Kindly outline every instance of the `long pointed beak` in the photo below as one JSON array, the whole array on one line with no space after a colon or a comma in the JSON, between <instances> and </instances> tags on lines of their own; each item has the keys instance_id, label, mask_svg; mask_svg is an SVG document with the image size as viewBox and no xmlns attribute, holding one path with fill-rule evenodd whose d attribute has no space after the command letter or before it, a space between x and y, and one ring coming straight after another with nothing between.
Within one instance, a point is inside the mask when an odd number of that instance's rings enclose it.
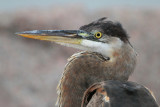
<instances>
[{"instance_id":1,"label":"long pointed beak","mask_svg":"<svg viewBox=\"0 0 160 107\"><path fill-rule=\"evenodd\" d=\"M35 30L31 31L27 31L15 33L18 35L29 38L42 40L51 41L57 42L60 43L78 44L80 44L82 40L84 37L89 35L88 33L82 30Z\"/></svg>"}]
</instances>

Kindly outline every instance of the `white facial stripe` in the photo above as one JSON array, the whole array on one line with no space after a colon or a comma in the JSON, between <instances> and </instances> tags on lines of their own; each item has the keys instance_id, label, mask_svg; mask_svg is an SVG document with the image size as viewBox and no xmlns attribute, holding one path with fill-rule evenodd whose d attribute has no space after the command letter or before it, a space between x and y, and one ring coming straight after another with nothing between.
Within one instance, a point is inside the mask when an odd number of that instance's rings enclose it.
<instances>
[{"instance_id":1,"label":"white facial stripe","mask_svg":"<svg viewBox=\"0 0 160 107\"><path fill-rule=\"evenodd\" d=\"M122 44L122 41L121 40L117 38L118 39L114 42L116 43L110 44L99 42L88 40L82 40L81 45L87 48L88 46L88 50L89 48L91 52L92 51L98 52L107 57L111 57L112 55L112 51L113 53L114 49L118 49L121 48Z\"/></svg>"},{"instance_id":2,"label":"white facial stripe","mask_svg":"<svg viewBox=\"0 0 160 107\"><path fill-rule=\"evenodd\" d=\"M81 45L85 47L89 47L87 48L91 50L89 51L93 51L98 52L106 56L110 56L110 55L112 51L112 47L108 44L100 42L93 41L89 40L82 40Z\"/></svg>"},{"instance_id":3,"label":"white facial stripe","mask_svg":"<svg viewBox=\"0 0 160 107\"><path fill-rule=\"evenodd\" d=\"M76 48L82 50L96 52L100 53L105 56L108 57L112 57L112 55L115 49L120 49L122 45L123 42L119 39L118 38L114 41L115 42L110 44L99 42L89 40L85 40L85 39L81 41L81 44L79 45L75 44L63 43L58 42L60 43L56 42L59 44L70 47Z\"/></svg>"}]
</instances>

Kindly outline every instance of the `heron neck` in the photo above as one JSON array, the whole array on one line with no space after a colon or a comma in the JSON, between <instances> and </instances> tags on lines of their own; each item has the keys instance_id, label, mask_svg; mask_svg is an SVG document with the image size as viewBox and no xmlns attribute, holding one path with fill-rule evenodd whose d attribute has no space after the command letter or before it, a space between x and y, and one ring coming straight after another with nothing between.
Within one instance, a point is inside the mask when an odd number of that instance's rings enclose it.
<instances>
[{"instance_id":1,"label":"heron neck","mask_svg":"<svg viewBox=\"0 0 160 107\"><path fill-rule=\"evenodd\" d=\"M59 94L58 103L60 107L80 107L82 100L83 94L87 88L93 84L94 83L109 80L121 80L123 81L128 80L129 75L132 73L135 67L136 58L133 52L130 48L124 46L119 52L120 53L115 53L115 57L117 57L115 62L111 62L106 59L101 55L97 53L93 52L86 52L78 53L72 56L69 61L65 68L65 70L59 84L58 88Z\"/></svg>"},{"instance_id":2,"label":"heron neck","mask_svg":"<svg viewBox=\"0 0 160 107\"><path fill-rule=\"evenodd\" d=\"M99 70L100 61L106 60L99 57L103 57L101 56L96 53L82 52L83 53L78 53L73 55L69 60L68 64L66 65L65 70L59 84L58 89L60 91L58 101L59 106L62 107L80 107L83 95L83 94L87 88L91 85L96 82L100 82L102 79L105 80L105 77L102 76L102 78L97 76Z\"/></svg>"}]
</instances>

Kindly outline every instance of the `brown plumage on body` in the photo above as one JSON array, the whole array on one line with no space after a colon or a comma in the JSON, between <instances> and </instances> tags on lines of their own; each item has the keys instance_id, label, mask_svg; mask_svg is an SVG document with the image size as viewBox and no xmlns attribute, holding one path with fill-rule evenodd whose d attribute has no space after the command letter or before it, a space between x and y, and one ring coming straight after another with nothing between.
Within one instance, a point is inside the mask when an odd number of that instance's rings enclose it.
<instances>
[{"instance_id":1,"label":"brown plumage on body","mask_svg":"<svg viewBox=\"0 0 160 107\"><path fill-rule=\"evenodd\" d=\"M129 38L125 31L120 23L106 20L106 18L102 18L87 25L80 27L80 30L42 30L28 31L17 33L19 35L30 38L38 39L42 40L53 41L59 44L84 50L84 52L77 53L71 56L66 66L63 74L58 86L58 96L57 105L60 107L80 107L81 105L83 94L87 88L88 88L93 84L98 82L110 80L114 80L127 81L130 76L134 70L136 63L136 53L128 40Z\"/></svg>"},{"instance_id":2,"label":"brown plumage on body","mask_svg":"<svg viewBox=\"0 0 160 107\"><path fill-rule=\"evenodd\" d=\"M85 92L84 95L81 107L159 107L153 94L150 90L143 86L134 82L125 82L113 80L108 80L108 81L96 83L88 88Z\"/></svg>"}]
</instances>

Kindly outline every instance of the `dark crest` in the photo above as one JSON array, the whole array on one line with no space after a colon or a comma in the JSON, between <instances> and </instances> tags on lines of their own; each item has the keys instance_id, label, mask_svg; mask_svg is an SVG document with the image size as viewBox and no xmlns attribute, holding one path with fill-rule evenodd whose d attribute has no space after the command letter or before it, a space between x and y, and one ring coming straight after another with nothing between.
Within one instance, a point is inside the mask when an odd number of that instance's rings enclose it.
<instances>
[{"instance_id":1,"label":"dark crest","mask_svg":"<svg viewBox=\"0 0 160 107\"><path fill-rule=\"evenodd\" d=\"M106 20L108 18L104 17L102 18L101 18L95 21L90 23L90 24L82 26L82 27L79 28L82 30L84 30L90 32L91 30L95 30L97 29L101 31L103 33L109 36L118 37L122 40L122 41L127 42L129 37L128 36L126 32L123 28L121 24L119 22L115 22Z\"/></svg>"}]
</instances>

